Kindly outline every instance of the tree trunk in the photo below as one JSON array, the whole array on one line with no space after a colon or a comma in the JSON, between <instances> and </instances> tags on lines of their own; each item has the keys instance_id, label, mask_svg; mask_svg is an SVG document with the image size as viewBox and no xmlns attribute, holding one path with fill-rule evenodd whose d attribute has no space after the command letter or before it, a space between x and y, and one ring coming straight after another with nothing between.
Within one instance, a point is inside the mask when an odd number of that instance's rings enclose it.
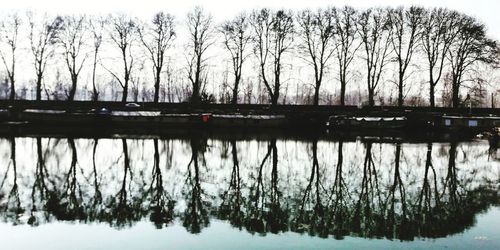
<instances>
[{"instance_id":1,"label":"tree trunk","mask_svg":"<svg viewBox=\"0 0 500 250\"><path fill-rule=\"evenodd\" d=\"M75 96L76 92L77 83L76 76L72 76L73 80L72 78L72 84L69 94L68 99L69 101L73 101Z\"/></svg>"},{"instance_id":2,"label":"tree trunk","mask_svg":"<svg viewBox=\"0 0 500 250\"><path fill-rule=\"evenodd\" d=\"M271 103L274 107L275 106L278 104L278 96L276 95L272 95L271 98Z\"/></svg>"},{"instance_id":3,"label":"tree trunk","mask_svg":"<svg viewBox=\"0 0 500 250\"><path fill-rule=\"evenodd\" d=\"M155 167L158 168L159 168L160 159L158 143L158 139L154 139L153 141L154 145L154 157ZM158 180L156 181L160 182L162 181Z\"/></svg>"},{"instance_id":4,"label":"tree trunk","mask_svg":"<svg viewBox=\"0 0 500 250\"><path fill-rule=\"evenodd\" d=\"M368 96L369 106L372 107L375 105L374 100L374 91L373 89L369 89L368 92Z\"/></svg>"},{"instance_id":5,"label":"tree trunk","mask_svg":"<svg viewBox=\"0 0 500 250\"><path fill-rule=\"evenodd\" d=\"M276 73L275 74L274 92L271 97L272 101L272 105L275 106L278 104L279 97L280 85L280 71L279 73L280 68L278 64L278 68Z\"/></svg>"},{"instance_id":6,"label":"tree trunk","mask_svg":"<svg viewBox=\"0 0 500 250\"><path fill-rule=\"evenodd\" d=\"M196 81L193 85L193 91L192 93L190 102L194 103L198 103L200 100L200 96L199 83L196 83Z\"/></svg>"},{"instance_id":7,"label":"tree trunk","mask_svg":"<svg viewBox=\"0 0 500 250\"><path fill-rule=\"evenodd\" d=\"M128 93L128 84L127 82L123 88L122 98L121 102L125 103L127 101Z\"/></svg>"},{"instance_id":8,"label":"tree trunk","mask_svg":"<svg viewBox=\"0 0 500 250\"><path fill-rule=\"evenodd\" d=\"M97 59L97 52L95 52L94 57L93 67L92 74L92 86L93 88L92 101L97 101L98 99L98 95L96 85L96 77Z\"/></svg>"},{"instance_id":9,"label":"tree trunk","mask_svg":"<svg viewBox=\"0 0 500 250\"><path fill-rule=\"evenodd\" d=\"M237 104L238 94L239 81L239 77L236 77L233 90L231 104L235 105Z\"/></svg>"},{"instance_id":10,"label":"tree trunk","mask_svg":"<svg viewBox=\"0 0 500 250\"><path fill-rule=\"evenodd\" d=\"M39 101L41 100L41 90L42 80L42 76L40 73L38 76L37 74L36 90L36 100Z\"/></svg>"},{"instance_id":11,"label":"tree trunk","mask_svg":"<svg viewBox=\"0 0 500 250\"><path fill-rule=\"evenodd\" d=\"M459 91L459 87L458 83L455 82L457 81L453 81L452 88L452 107L454 108L458 108L460 105Z\"/></svg>"},{"instance_id":12,"label":"tree trunk","mask_svg":"<svg viewBox=\"0 0 500 250\"><path fill-rule=\"evenodd\" d=\"M320 87L318 83L316 83L314 97L313 101L313 105L317 106L319 103L319 91Z\"/></svg>"},{"instance_id":13,"label":"tree trunk","mask_svg":"<svg viewBox=\"0 0 500 250\"><path fill-rule=\"evenodd\" d=\"M398 90L398 107L402 107L404 103L403 96L403 77L400 73L399 79Z\"/></svg>"},{"instance_id":14,"label":"tree trunk","mask_svg":"<svg viewBox=\"0 0 500 250\"><path fill-rule=\"evenodd\" d=\"M10 90L10 95L9 99L12 100L16 99L15 98L15 84L13 80L11 78L10 83L11 83Z\"/></svg>"},{"instance_id":15,"label":"tree trunk","mask_svg":"<svg viewBox=\"0 0 500 250\"><path fill-rule=\"evenodd\" d=\"M154 90L154 102L157 103L159 102L159 97L160 83L160 79L161 73L160 69L156 69L156 76Z\"/></svg>"},{"instance_id":16,"label":"tree trunk","mask_svg":"<svg viewBox=\"0 0 500 250\"><path fill-rule=\"evenodd\" d=\"M201 100L200 92L201 82L202 81L201 78L202 56L199 52L196 57L196 62L195 77L193 85L193 90L191 98L191 102L194 103L199 103Z\"/></svg>"},{"instance_id":17,"label":"tree trunk","mask_svg":"<svg viewBox=\"0 0 500 250\"><path fill-rule=\"evenodd\" d=\"M429 93L430 95L430 105L431 107L435 107L435 87L432 81L431 80L429 88L430 87Z\"/></svg>"},{"instance_id":18,"label":"tree trunk","mask_svg":"<svg viewBox=\"0 0 500 250\"><path fill-rule=\"evenodd\" d=\"M346 87L346 83L341 81L341 85L340 102L341 106L344 106L345 104L345 97Z\"/></svg>"}]
</instances>

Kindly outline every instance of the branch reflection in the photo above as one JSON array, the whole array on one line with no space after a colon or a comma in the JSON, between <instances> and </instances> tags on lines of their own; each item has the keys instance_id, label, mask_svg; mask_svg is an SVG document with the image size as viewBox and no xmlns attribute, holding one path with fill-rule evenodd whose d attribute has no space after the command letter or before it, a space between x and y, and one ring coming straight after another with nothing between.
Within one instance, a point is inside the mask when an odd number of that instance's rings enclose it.
<instances>
[{"instance_id":1,"label":"branch reflection","mask_svg":"<svg viewBox=\"0 0 500 250\"><path fill-rule=\"evenodd\" d=\"M383 237L391 239L412 240L416 237L436 238L458 233L474 225L475 216L489 207L499 205L495 161L487 155L489 144L441 143L422 144L359 142L334 142L313 140L306 142L271 139L267 141L220 141L194 136L188 141L161 139L92 139L14 138L0 139L3 170L0 180L0 216L3 221L16 225L27 224L34 226L59 220L86 222L104 222L116 228L129 227L146 218L158 229L179 222L191 233L199 233L209 226L212 218L226 221L235 228L262 235L291 231L315 236L341 239L346 236ZM17 150L23 152L22 160L17 154Z\"/></svg>"}]
</instances>

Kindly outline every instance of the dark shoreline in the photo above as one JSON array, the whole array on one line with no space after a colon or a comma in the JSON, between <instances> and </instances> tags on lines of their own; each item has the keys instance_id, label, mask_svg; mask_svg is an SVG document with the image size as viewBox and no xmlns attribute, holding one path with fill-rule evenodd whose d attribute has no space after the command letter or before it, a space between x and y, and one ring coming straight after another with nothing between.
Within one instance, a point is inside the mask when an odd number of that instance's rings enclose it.
<instances>
[{"instance_id":1,"label":"dark shoreline","mask_svg":"<svg viewBox=\"0 0 500 250\"><path fill-rule=\"evenodd\" d=\"M354 129L347 130L317 129L305 130L301 128L202 128L196 127L168 128L90 126L64 126L42 125L23 123L24 124L0 125L0 138L25 137L77 138L100 139L115 139L119 138L134 139L171 139L188 140L194 138L228 140L249 140L266 141L272 139L283 139L301 141L340 141L351 142L359 140L363 142L394 143L400 143L467 142L478 140L474 131L416 131L408 129L400 130Z\"/></svg>"},{"instance_id":2,"label":"dark shoreline","mask_svg":"<svg viewBox=\"0 0 500 250\"><path fill-rule=\"evenodd\" d=\"M147 135L168 135L173 133L165 131L193 131L191 133L211 134L215 131L221 131L221 134L233 134L237 137L242 134L272 134L313 138L326 133L327 129L338 138L349 138L363 136L398 138L412 138L417 141L427 141L436 138L451 138L455 140L469 140L479 133L490 130L500 124L500 109L496 108L390 107L385 106L367 107L346 106L278 105L241 104L237 105L220 104L158 103L138 103L139 107L131 107L121 102L59 101L12 101L0 100L0 128L3 135L16 134L65 134L88 137L101 136L107 137L116 133ZM405 117L407 126L402 129L388 129L380 125L366 129L349 127L345 128L337 128L327 127L330 116L367 117ZM467 122L472 119L479 120L472 128ZM452 119L453 126L445 126L445 119ZM99 113L101 109L106 109L106 114ZM154 113L153 115L143 115L147 112Z\"/></svg>"},{"instance_id":3,"label":"dark shoreline","mask_svg":"<svg viewBox=\"0 0 500 250\"><path fill-rule=\"evenodd\" d=\"M198 104L186 103L171 103L161 102L157 103L149 102L135 102L141 106L137 108L125 107L126 103L114 101L65 101L45 100L41 101L27 100L17 100L13 101L7 100L0 100L0 109L5 109L12 108L17 110L24 109L34 109L74 111L95 109L105 107L115 111L124 110L165 111L171 113L202 112L208 112L220 114L225 114L234 112L245 113L249 112L268 113L286 113L290 112L307 113L335 113L356 112L361 114L365 114L377 112L393 112L398 113L405 112L428 113L444 113L456 115L465 115L470 114L479 115L492 114L500 117L500 108L476 108L462 107L458 108L446 107L433 107L422 106L418 107L408 106L399 107L395 106L361 106L347 105L343 106L337 105L296 105L286 104L282 105L258 104L212 104L202 103Z\"/></svg>"}]
</instances>

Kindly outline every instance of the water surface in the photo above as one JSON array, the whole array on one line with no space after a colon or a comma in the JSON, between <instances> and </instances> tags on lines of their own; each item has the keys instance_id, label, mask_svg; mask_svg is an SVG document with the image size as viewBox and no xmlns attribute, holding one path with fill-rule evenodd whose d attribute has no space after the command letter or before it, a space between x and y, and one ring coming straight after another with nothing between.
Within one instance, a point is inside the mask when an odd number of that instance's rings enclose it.
<instances>
[{"instance_id":1,"label":"water surface","mask_svg":"<svg viewBox=\"0 0 500 250\"><path fill-rule=\"evenodd\" d=\"M36 137L0 138L0 230L2 249L256 249L408 248L500 249L500 221L499 190L500 164L498 151L489 147L487 141L410 143L402 141L343 141L324 139L251 139L225 140L194 136L188 139L151 138L147 139L119 138L91 139Z\"/></svg>"}]
</instances>

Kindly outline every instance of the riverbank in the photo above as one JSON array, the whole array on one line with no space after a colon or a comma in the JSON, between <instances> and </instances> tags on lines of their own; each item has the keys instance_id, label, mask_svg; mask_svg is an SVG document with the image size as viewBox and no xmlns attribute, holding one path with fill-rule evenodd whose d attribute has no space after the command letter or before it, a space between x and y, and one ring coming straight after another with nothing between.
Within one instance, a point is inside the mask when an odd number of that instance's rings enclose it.
<instances>
[{"instance_id":1,"label":"riverbank","mask_svg":"<svg viewBox=\"0 0 500 250\"><path fill-rule=\"evenodd\" d=\"M231 128L264 128L327 129L327 123L332 116L361 121L362 128L383 129L392 117L404 118L404 128L411 131L420 130L465 130L477 132L486 131L494 127L500 126L500 109L486 108L469 108L389 107L385 106L367 107L343 106L279 105L275 106L254 104L241 104L237 105L221 104L210 104L196 105L185 103L141 103L99 102L77 101L73 102L59 101L0 101L0 121L7 123L29 123L35 125L44 125L102 127L141 128L160 129L168 127L175 128L183 128L187 127L206 128L220 127ZM348 130L354 129L360 122L348 123ZM375 123L366 122L376 120L382 121Z\"/></svg>"}]
</instances>

